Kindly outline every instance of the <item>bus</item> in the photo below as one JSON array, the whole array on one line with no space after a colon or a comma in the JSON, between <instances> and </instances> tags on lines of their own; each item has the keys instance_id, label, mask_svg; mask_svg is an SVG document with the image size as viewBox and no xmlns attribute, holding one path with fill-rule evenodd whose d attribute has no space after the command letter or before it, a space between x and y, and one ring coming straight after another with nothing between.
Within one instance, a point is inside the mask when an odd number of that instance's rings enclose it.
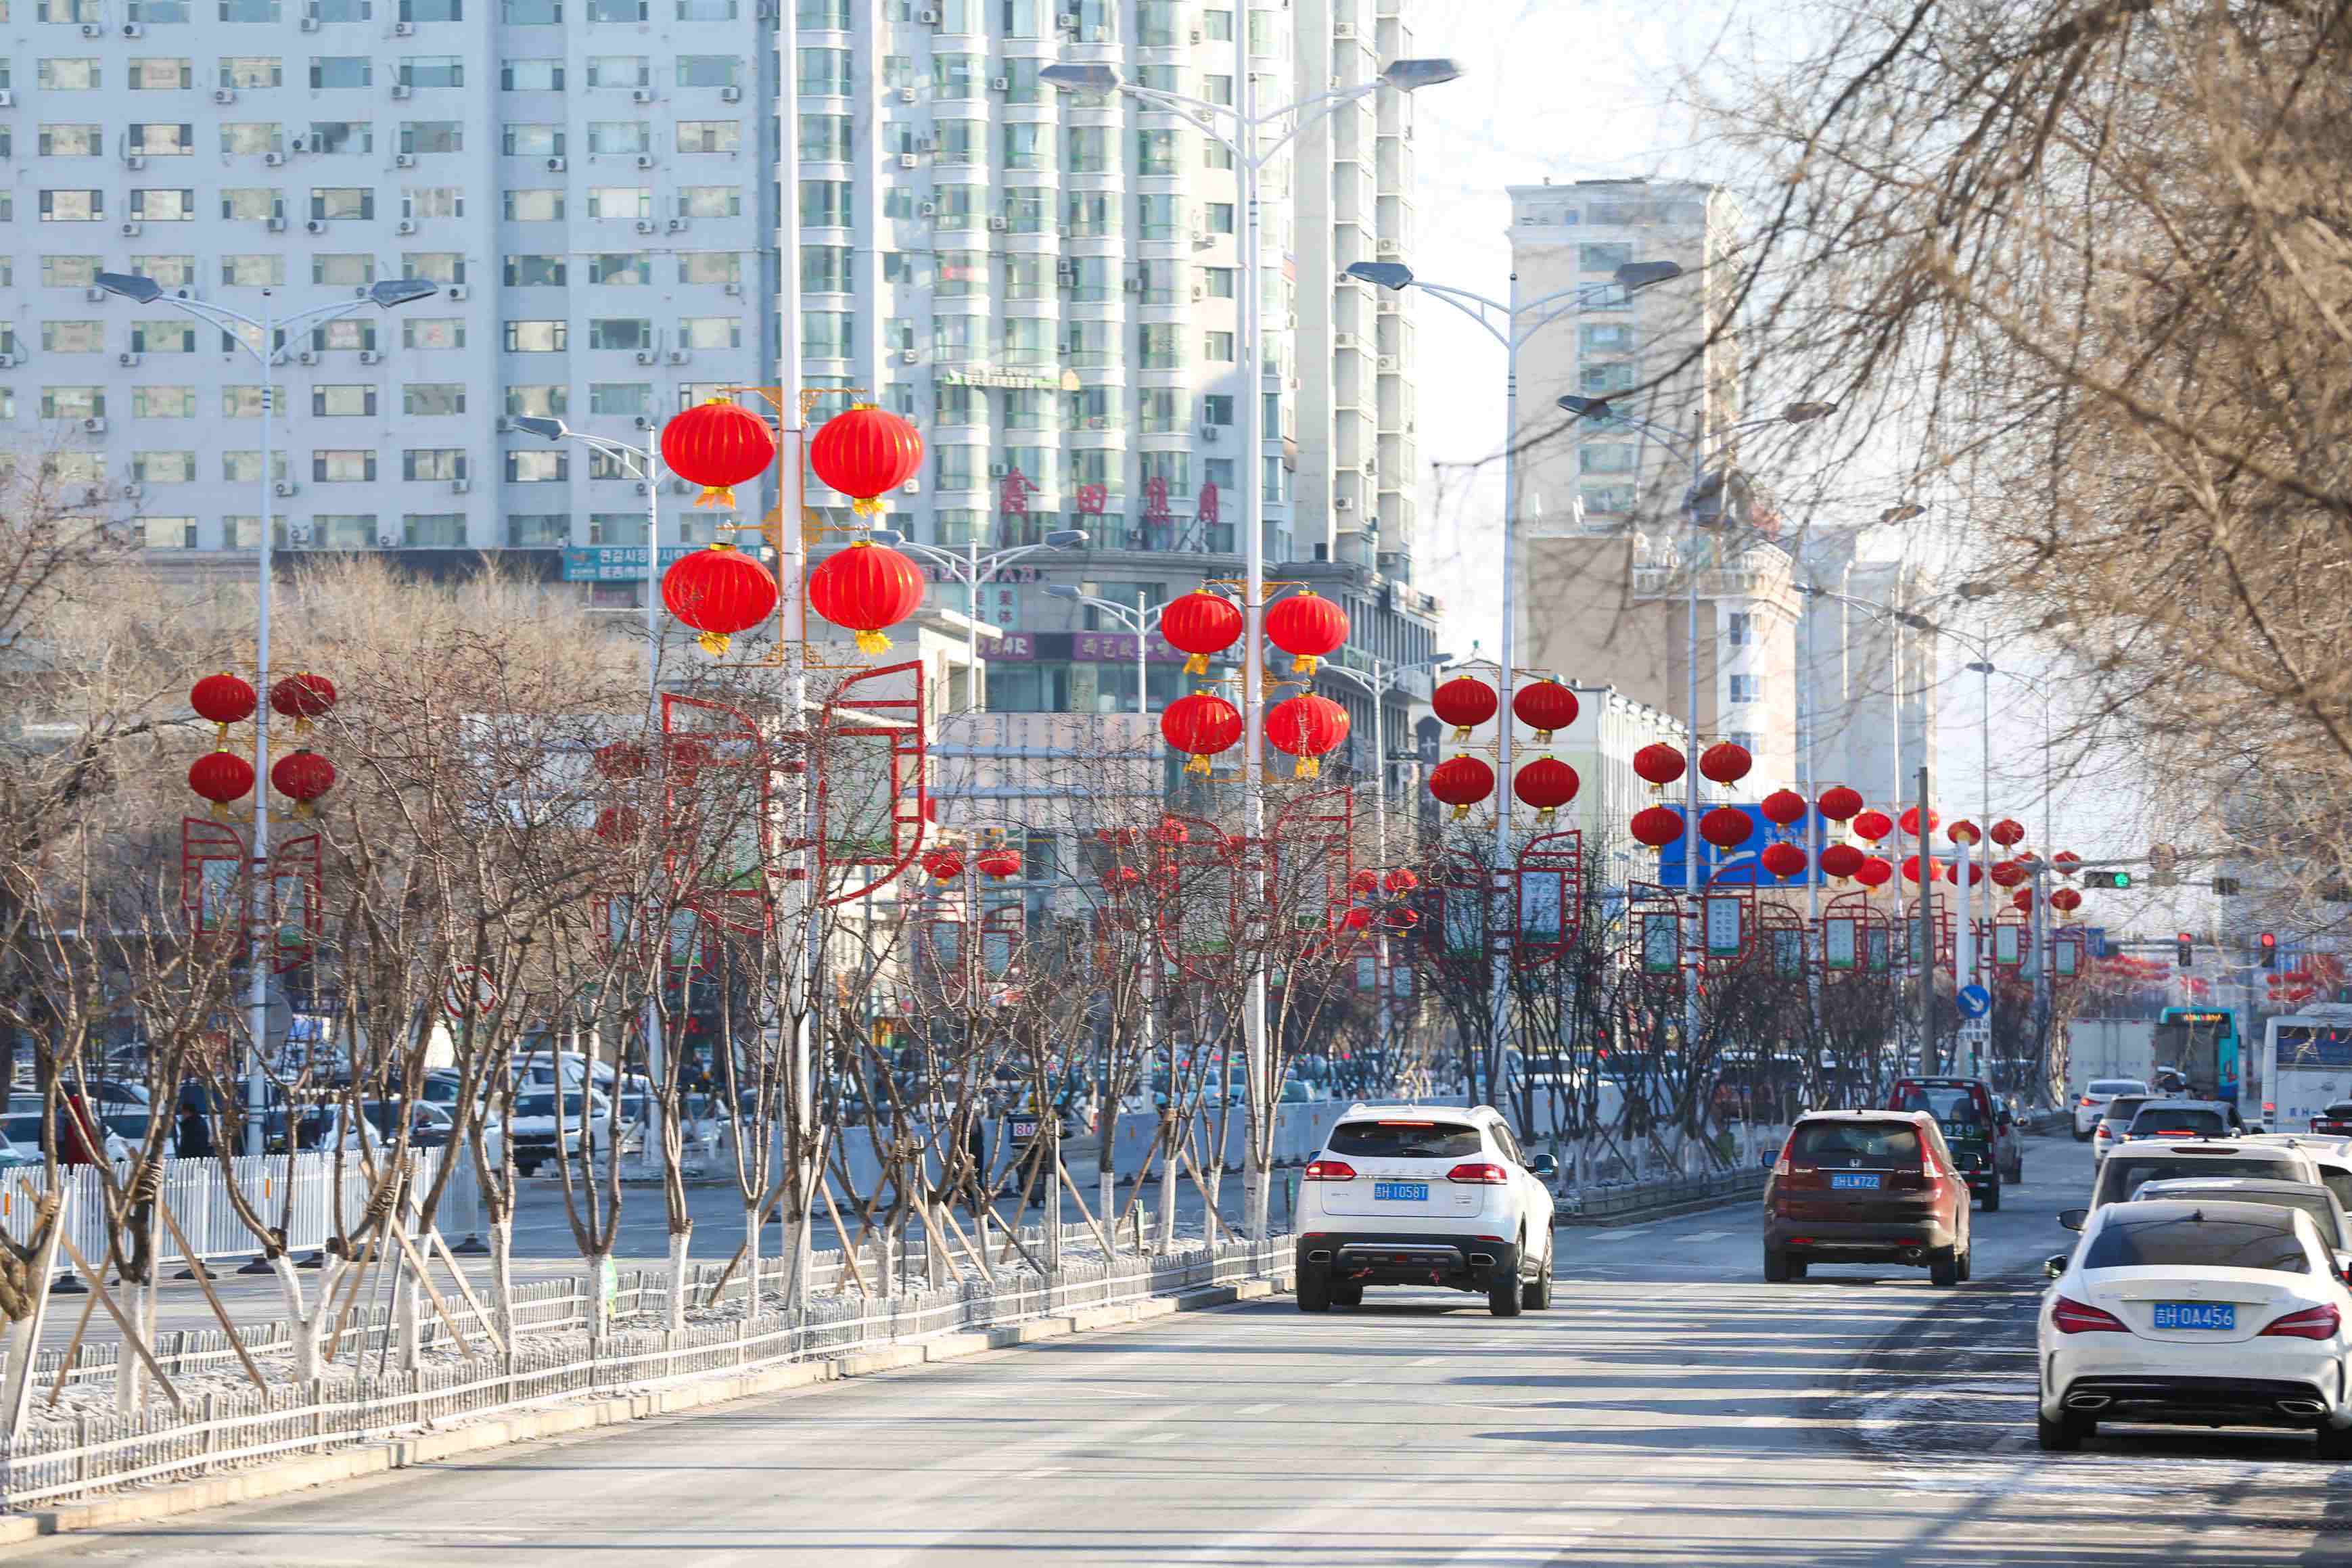
<instances>
[{"instance_id":1,"label":"bus","mask_svg":"<svg viewBox=\"0 0 2352 1568\"><path fill-rule=\"evenodd\" d=\"M2234 1014L2227 1009L2168 1007L2161 1009L2153 1035L2152 1072L2175 1069L2186 1079L2193 1095L2237 1103L2240 1092L2241 1061Z\"/></svg>"},{"instance_id":2,"label":"bus","mask_svg":"<svg viewBox=\"0 0 2352 1568\"><path fill-rule=\"evenodd\" d=\"M2305 1132L2331 1101L2352 1097L2352 1005L2314 1003L2266 1020L2260 1083L2263 1126L2269 1131Z\"/></svg>"}]
</instances>

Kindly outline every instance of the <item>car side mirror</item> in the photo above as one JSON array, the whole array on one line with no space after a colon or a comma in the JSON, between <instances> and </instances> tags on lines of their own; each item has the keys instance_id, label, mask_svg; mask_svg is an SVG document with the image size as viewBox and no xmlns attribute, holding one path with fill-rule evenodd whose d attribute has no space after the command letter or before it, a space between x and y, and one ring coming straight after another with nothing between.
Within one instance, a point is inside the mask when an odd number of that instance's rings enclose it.
<instances>
[{"instance_id":1,"label":"car side mirror","mask_svg":"<svg viewBox=\"0 0 2352 1568\"><path fill-rule=\"evenodd\" d=\"M2066 1268L2070 1255L2065 1253L2053 1254L2044 1260L2043 1272L2046 1279L2055 1280L2063 1276Z\"/></svg>"},{"instance_id":2,"label":"car side mirror","mask_svg":"<svg viewBox=\"0 0 2352 1568\"><path fill-rule=\"evenodd\" d=\"M1538 1153L1532 1156L1528 1163L1528 1169L1534 1175L1548 1179L1558 1175L1558 1165L1555 1157L1549 1153Z\"/></svg>"},{"instance_id":3,"label":"car side mirror","mask_svg":"<svg viewBox=\"0 0 2352 1568\"><path fill-rule=\"evenodd\" d=\"M2074 1231L2081 1231L2086 1223L2090 1211L2084 1207L2059 1211L2057 1217L2062 1227Z\"/></svg>"}]
</instances>

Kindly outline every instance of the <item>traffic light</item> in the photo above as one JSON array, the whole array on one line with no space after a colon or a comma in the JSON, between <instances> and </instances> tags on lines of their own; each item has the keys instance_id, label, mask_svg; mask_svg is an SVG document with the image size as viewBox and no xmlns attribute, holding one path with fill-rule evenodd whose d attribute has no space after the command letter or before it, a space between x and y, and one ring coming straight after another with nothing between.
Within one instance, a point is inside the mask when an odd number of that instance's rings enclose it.
<instances>
[{"instance_id":1,"label":"traffic light","mask_svg":"<svg viewBox=\"0 0 2352 1568\"><path fill-rule=\"evenodd\" d=\"M2257 940L2260 965L2263 970L2272 970L2275 968L2277 954L2277 939L2274 932L2264 931L2258 934Z\"/></svg>"},{"instance_id":2,"label":"traffic light","mask_svg":"<svg viewBox=\"0 0 2352 1568\"><path fill-rule=\"evenodd\" d=\"M2176 945L2177 966L2183 970L2191 969L2193 962L2194 939L2191 933L2182 932L2177 935Z\"/></svg>"},{"instance_id":3,"label":"traffic light","mask_svg":"<svg viewBox=\"0 0 2352 1568\"><path fill-rule=\"evenodd\" d=\"M2126 889L2133 886L2131 873L2121 870L2093 870L2084 872L2082 879L2084 888Z\"/></svg>"},{"instance_id":4,"label":"traffic light","mask_svg":"<svg viewBox=\"0 0 2352 1568\"><path fill-rule=\"evenodd\" d=\"M2217 896L2227 897L2238 896L2242 891L2240 879L2230 877L2218 877L2212 879L2211 889Z\"/></svg>"}]
</instances>

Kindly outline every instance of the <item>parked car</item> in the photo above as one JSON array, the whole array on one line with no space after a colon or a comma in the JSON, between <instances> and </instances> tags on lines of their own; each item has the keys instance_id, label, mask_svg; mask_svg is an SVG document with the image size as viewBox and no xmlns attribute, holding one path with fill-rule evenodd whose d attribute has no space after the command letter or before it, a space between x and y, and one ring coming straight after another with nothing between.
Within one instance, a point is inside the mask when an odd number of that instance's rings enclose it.
<instances>
[{"instance_id":1,"label":"parked car","mask_svg":"<svg viewBox=\"0 0 2352 1568\"><path fill-rule=\"evenodd\" d=\"M2077 1098L2072 1110L2074 1135L2078 1142L2088 1141L2110 1101L2120 1095L2147 1095L2149 1091L2148 1084L2140 1079L2092 1079Z\"/></svg>"},{"instance_id":2,"label":"parked car","mask_svg":"<svg viewBox=\"0 0 2352 1568\"><path fill-rule=\"evenodd\" d=\"M1969 1185L1934 1116L1922 1111L1844 1110L1807 1113L1795 1124L1767 1181L1764 1197L1763 1273L1768 1283L1803 1279L1812 1263L1895 1262L1927 1267L1935 1284L1950 1286L1969 1278L1972 1238Z\"/></svg>"},{"instance_id":3,"label":"parked car","mask_svg":"<svg viewBox=\"0 0 2352 1568\"><path fill-rule=\"evenodd\" d=\"M2153 1140L2121 1143L2099 1168L2092 1196L2092 1209L2132 1199L2147 1182L2198 1176L2237 1176L2283 1180L2323 1186L2316 1164L2307 1154L2294 1147L2247 1141Z\"/></svg>"},{"instance_id":4,"label":"parked car","mask_svg":"<svg viewBox=\"0 0 2352 1568\"><path fill-rule=\"evenodd\" d=\"M1301 1311L1360 1305L1367 1286L1432 1285L1486 1294L1493 1315L1507 1317L1550 1306L1554 1245L1551 1155L1524 1155L1501 1113L1491 1107L1462 1108L1359 1102L1339 1119L1302 1175L1296 1228L1297 1298Z\"/></svg>"},{"instance_id":5,"label":"parked car","mask_svg":"<svg viewBox=\"0 0 2352 1568\"><path fill-rule=\"evenodd\" d=\"M1933 1116L1970 1193L1981 1200L1987 1212L1998 1211L2002 1198L1995 1146L2000 1131L1990 1087L1980 1079L1907 1077L1895 1082L1888 1107L1898 1111L1924 1111ZM2012 1142L2015 1138L2013 1124L2007 1131Z\"/></svg>"},{"instance_id":6,"label":"parked car","mask_svg":"<svg viewBox=\"0 0 2352 1568\"><path fill-rule=\"evenodd\" d=\"M2011 1185L2022 1182L2023 1141L2018 1131L2014 1104L2006 1097L1996 1095L1992 1100L1994 1117L1993 1155L1996 1170L2001 1181Z\"/></svg>"},{"instance_id":7,"label":"parked car","mask_svg":"<svg viewBox=\"0 0 2352 1568\"><path fill-rule=\"evenodd\" d=\"M2036 1437L2043 1450L2072 1451L2107 1420L2200 1426L2258 1426L2313 1430L2323 1460L2352 1459L2351 1297L2336 1269L2329 1240L2302 1208L2202 1200L2130 1202L2063 1213L2062 1222L2084 1233L2074 1254L2052 1257L2037 1332L2041 1379ZM2106 1167L2111 1173L2127 1156L2120 1150Z\"/></svg>"},{"instance_id":8,"label":"parked car","mask_svg":"<svg viewBox=\"0 0 2352 1568\"><path fill-rule=\"evenodd\" d=\"M576 1152L584 1131L590 1151L609 1148L613 1131L611 1104L602 1093L588 1090L584 1111L581 1089L567 1089L562 1096L562 1126L558 1133L558 1094L552 1089L522 1090L514 1097L511 1119L501 1119L493 1111L484 1123L485 1152L493 1162L503 1158L504 1140L512 1139L515 1169L523 1176L534 1175L542 1163Z\"/></svg>"}]
</instances>

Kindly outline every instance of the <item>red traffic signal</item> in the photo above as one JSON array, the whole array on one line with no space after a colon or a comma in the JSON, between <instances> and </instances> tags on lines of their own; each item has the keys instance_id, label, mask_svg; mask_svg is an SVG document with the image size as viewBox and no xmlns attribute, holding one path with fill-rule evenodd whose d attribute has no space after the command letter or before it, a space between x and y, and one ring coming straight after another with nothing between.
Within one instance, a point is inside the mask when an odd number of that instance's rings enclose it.
<instances>
[{"instance_id":1,"label":"red traffic signal","mask_svg":"<svg viewBox=\"0 0 2352 1568\"><path fill-rule=\"evenodd\" d=\"M2177 934L2177 963L2179 968L2185 970L2192 967L2194 941L2192 933L2181 932Z\"/></svg>"},{"instance_id":2,"label":"red traffic signal","mask_svg":"<svg viewBox=\"0 0 2352 1568\"><path fill-rule=\"evenodd\" d=\"M2274 932L2262 931L2257 938L2261 966L2267 970L2274 968L2277 955L2277 939Z\"/></svg>"}]
</instances>

